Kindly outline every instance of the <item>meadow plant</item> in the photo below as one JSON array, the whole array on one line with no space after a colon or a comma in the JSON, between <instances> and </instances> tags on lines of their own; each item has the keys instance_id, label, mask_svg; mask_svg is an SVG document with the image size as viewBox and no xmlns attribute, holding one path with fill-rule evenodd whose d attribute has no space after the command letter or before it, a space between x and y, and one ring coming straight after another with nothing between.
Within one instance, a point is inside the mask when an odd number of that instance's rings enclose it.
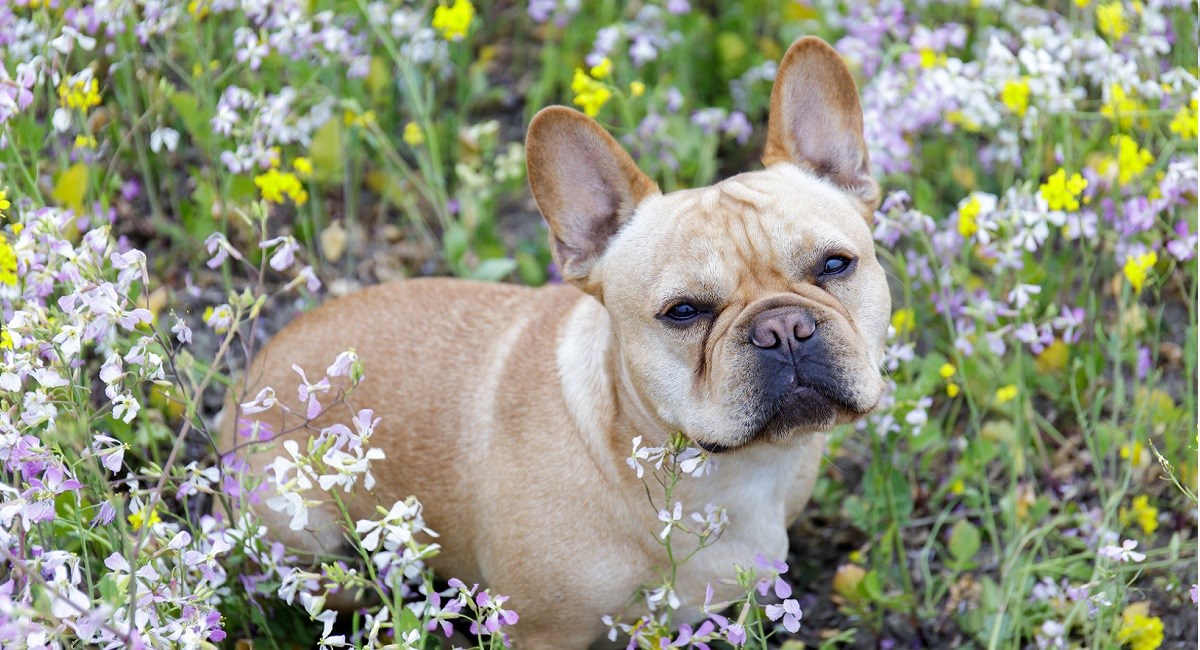
<instances>
[{"instance_id":1,"label":"meadow plant","mask_svg":"<svg viewBox=\"0 0 1200 650\"><path fill-rule=\"evenodd\" d=\"M871 224L896 304L885 363L891 390L872 417L831 436L828 468L792 541L794 554L728 570L736 600L676 592L676 572L738 522L718 504L682 503L677 487L719 471L718 460L675 435L661 448L632 441L629 466L643 481L665 559L659 575L606 620L613 640L633 648L767 647L793 638L814 646L1176 647L1196 636L1197 21L1195 3L1166 0L879 2L756 0L741 3L532 1L528 3L193 0L189 2L18 0L0 6L0 621L0 646L17 648L286 646L430 648L441 642L500 648L519 617L502 595L428 570L440 547L415 498L381 506L373 519L335 521L348 543L346 556L302 557L274 539L246 506L261 500L301 528L311 508L373 482L373 467L421 460L384 457L370 439L379 419L354 396L373 364L347 349L325 368L296 368L295 384L246 395L243 370L263 341L299 310L364 283L432 273L539 284L555 278L542 228L525 191L523 124L545 104L572 104L610 128L665 191L708 183L748 164L760 150L775 62L794 38L811 32L834 42L859 79L870 158L887 194ZM265 476L250 476L218 438L218 411L234 422L236 446L264 446L283 433L239 421L297 390L307 440L287 444ZM330 602L350 598L363 605L339 618Z\"/></svg>"}]
</instances>

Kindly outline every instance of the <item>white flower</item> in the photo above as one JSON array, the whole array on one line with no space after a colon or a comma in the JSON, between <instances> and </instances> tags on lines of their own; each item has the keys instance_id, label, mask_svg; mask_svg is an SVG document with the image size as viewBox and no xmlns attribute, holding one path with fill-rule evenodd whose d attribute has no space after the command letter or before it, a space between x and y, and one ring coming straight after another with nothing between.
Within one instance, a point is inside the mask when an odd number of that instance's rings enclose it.
<instances>
[{"instance_id":1,"label":"white flower","mask_svg":"<svg viewBox=\"0 0 1200 650\"><path fill-rule=\"evenodd\" d=\"M1042 290L1041 285L1019 284L1008 293L1007 298L1015 309L1020 310L1029 304L1032 296L1040 294Z\"/></svg>"},{"instance_id":2,"label":"white flower","mask_svg":"<svg viewBox=\"0 0 1200 650\"><path fill-rule=\"evenodd\" d=\"M679 465L681 471L698 479L715 471L717 463L717 459L710 454L700 449L694 448L686 448L678 455Z\"/></svg>"},{"instance_id":3,"label":"white flower","mask_svg":"<svg viewBox=\"0 0 1200 650\"><path fill-rule=\"evenodd\" d=\"M153 153L159 153L161 149L165 147L169 151L174 152L179 142L180 134L175 130L168 127L160 127L151 133L150 142L150 147Z\"/></svg>"},{"instance_id":4,"label":"white flower","mask_svg":"<svg viewBox=\"0 0 1200 650\"><path fill-rule=\"evenodd\" d=\"M320 504L305 500L297 492L289 492L268 499L266 503L273 510L291 515L289 528L294 531L303 530L308 524L308 507Z\"/></svg>"},{"instance_id":5,"label":"white flower","mask_svg":"<svg viewBox=\"0 0 1200 650\"><path fill-rule=\"evenodd\" d=\"M243 413L248 414L254 414L266 411L272 408L278 404L275 392L270 386L263 388L252 401L240 404Z\"/></svg>"},{"instance_id":6,"label":"white flower","mask_svg":"<svg viewBox=\"0 0 1200 650\"><path fill-rule=\"evenodd\" d=\"M1137 541L1130 539L1125 539L1121 546L1110 545L1110 546L1101 547L1098 552L1101 556L1124 563L1129 562L1139 563L1146 559L1146 555L1134 550L1138 545Z\"/></svg>"},{"instance_id":7,"label":"white flower","mask_svg":"<svg viewBox=\"0 0 1200 650\"><path fill-rule=\"evenodd\" d=\"M360 359L353 348L348 350L339 354L332 365L328 367L326 374L331 377L348 376L355 362Z\"/></svg>"},{"instance_id":8,"label":"white flower","mask_svg":"<svg viewBox=\"0 0 1200 650\"><path fill-rule=\"evenodd\" d=\"M113 398L113 406L112 415L114 419L122 420L127 424L131 423L136 416L140 409L140 404L130 393L126 392Z\"/></svg>"},{"instance_id":9,"label":"white flower","mask_svg":"<svg viewBox=\"0 0 1200 650\"><path fill-rule=\"evenodd\" d=\"M172 332L181 343L188 344L192 343L192 332L191 330L183 319L177 317L171 329Z\"/></svg>"},{"instance_id":10,"label":"white flower","mask_svg":"<svg viewBox=\"0 0 1200 650\"><path fill-rule=\"evenodd\" d=\"M658 519L666 524L659 536L661 539L665 539L669 535L671 530L675 527L682 516L682 506L681 502L676 502L673 511L669 512L666 510L659 510Z\"/></svg>"}]
</instances>

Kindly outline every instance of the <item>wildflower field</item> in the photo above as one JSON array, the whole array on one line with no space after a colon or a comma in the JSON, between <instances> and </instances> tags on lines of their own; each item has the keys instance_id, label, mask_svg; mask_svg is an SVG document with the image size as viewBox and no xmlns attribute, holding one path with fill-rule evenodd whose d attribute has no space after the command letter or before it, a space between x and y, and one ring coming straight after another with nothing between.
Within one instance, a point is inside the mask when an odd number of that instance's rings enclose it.
<instances>
[{"instance_id":1,"label":"wildflower field","mask_svg":"<svg viewBox=\"0 0 1200 650\"><path fill-rule=\"evenodd\" d=\"M8 0L0 5L0 648L390 647L504 646L521 610L494 591L429 572L424 562L439 551L414 498L380 510L376 519L342 522L357 557L301 558L271 538L245 506L261 500L303 526L313 485L337 495L422 458L386 458L369 443L378 418L353 392L360 382L389 381L351 350L330 358L328 368L299 368L294 386L310 413L344 408L345 424L314 432L308 447L290 445L266 477L249 475L218 441L214 419L228 396L248 414L275 404L275 392L247 394L240 371L274 331L323 300L377 282L434 274L536 285L559 281L525 177L524 130L535 111L550 104L574 105L607 127L664 191L707 184L759 164L775 67L792 40L813 33L833 44L859 81L870 158L885 195L872 227L894 296L885 403L861 424L834 432L812 503L792 530L790 555L728 570L745 594L735 603L706 602L703 621L678 620L673 566L633 597L649 608L605 617L616 645L640 648L1185 648L1197 644L1197 11L1191 0L901 1L873 0L415 2L388 0ZM665 528L645 531L669 549L673 536L696 536L702 553L731 521L719 504L671 503L673 486L721 470L681 436L662 449L634 446L628 465L644 479ZM325 597L338 590L370 594L356 614L337 617ZM257 444L271 432L241 430L243 445Z\"/></svg>"}]
</instances>

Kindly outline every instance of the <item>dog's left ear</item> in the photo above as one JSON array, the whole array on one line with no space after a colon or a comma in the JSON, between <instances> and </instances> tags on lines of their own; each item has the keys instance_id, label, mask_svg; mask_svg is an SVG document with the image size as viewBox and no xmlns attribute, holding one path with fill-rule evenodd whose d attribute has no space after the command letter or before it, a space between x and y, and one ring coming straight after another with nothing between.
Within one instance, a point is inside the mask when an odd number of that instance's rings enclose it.
<instances>
[{"instance_id":1,"label":"dog's left ear","mask_svg":"<svg viewBox=\"0 0 1200 650\"><path fill-rule=\"evenodd\" d=\"M625 223L642 200L659 192L658 186L640 170L632 159L606 130L583 113L561 106L553 106L541 110L530 123L526 143L528 178L536 203L548 223L553 256L564 279L592 292L591 272L612 238Z\"/></svg>"},{"instance_id":2,"label":"dog's left ear","mask_svg":"<svg viewBox=\"0 0 1200 650\"><path fill-rule=\"evenodd\" d=\"M863 132L863 119L857 89L848 68L836 51L820 38L809 36L799 40L790 47L780 63L771 96L768 135L762 161L767 167L779 162L791 162L833 182L864 203L869 215L879 205L880 189L872 177Z\"/></svg>"}]
</instances>

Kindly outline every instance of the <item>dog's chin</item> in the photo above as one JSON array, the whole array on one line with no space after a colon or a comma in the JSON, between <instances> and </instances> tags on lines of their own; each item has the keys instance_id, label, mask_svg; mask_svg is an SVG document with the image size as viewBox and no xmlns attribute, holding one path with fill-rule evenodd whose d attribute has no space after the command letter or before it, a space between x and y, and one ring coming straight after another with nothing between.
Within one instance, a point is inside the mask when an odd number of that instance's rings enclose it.
<instances>
[{"instance_id":1,"label":"dog's chin","mask_svg":"<svg viewBox=\"0 0 1200 650\"><path fill-rule=\"evenodd\" d=\"M828 431L840 424L854 422L872 411L875 405L865 408L856 406L835 391L806 385L794 388L770 405L764 405L757 422L749 427L746 434L735 441L719 442L695 440L696 444L710 453L722 453L746 447L761 442L782 442L799 436Z\"/></svg>"}]
</instances>

